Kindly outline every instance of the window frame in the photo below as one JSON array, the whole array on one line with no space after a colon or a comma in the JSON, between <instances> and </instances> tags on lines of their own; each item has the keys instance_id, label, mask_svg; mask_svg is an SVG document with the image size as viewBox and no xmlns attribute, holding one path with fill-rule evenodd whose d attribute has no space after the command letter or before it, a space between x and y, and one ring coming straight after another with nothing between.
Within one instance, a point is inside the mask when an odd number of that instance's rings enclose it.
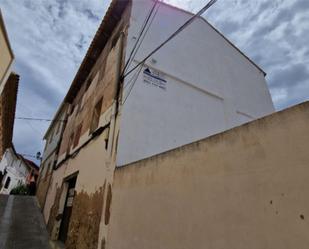
<instances>
[{"instance_id":1,"label":"window frame","mask_svg":"<svg viewBox=\"0 0 309 249\"><path fill-rule=\"evenodd\" d=\"M91 134L96 131L99 126L100 118L102 109L103 101L103 97L101 97L96 103L93 110L90 126L89 134Z\"/></svg>"}]
</instances>

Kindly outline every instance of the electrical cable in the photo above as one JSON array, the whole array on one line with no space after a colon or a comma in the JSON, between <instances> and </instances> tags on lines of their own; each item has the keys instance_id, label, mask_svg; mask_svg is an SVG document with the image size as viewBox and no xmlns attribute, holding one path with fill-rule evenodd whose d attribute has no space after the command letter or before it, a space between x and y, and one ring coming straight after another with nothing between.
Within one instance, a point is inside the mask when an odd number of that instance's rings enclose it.
<instances>
[{"instance_id":1,"label":"electrical cable","mask_svg":"<svg viewBox=\"0 0 309 249\"><path fill-rule=\"evenodd\" d=\"M121 77L124 74L127 68L133 54L137 45L138 44L141 37L144 31L151 16L155 8L159 1L160 0L155 0L154 5L153 5L145 19L140 31L137 39L136 42L133 47L131 51L128 59L125 65L122 74L121 72Z\"/></svg>"},{"instance_id":2,"label":"electrical cable","mask_svg":"<svg viewBox=\"0 0 309 249\"><path fill-rule=\"evenodd\" d=\"M126 104L125 103L127 100L137 80L142 69L144 65L144 64L145 63L141 64L139 69L135 75L136 75L136 76L129 90L128 89L127 97L126 95L125 99L122 104Z\"/></svg>"},{"instance_id":3,"label":"electrical cable","mask_svg":"<svg viewBox=\"0 0 309 249\"><path fill-rule=\"evenodd\" d=\"M182 31L190 24L194 21L194 19L202 14L214 4L217 0L210 0L203 8L190 18L181 26L172 34L162 43L151 52L141 61L122 77L123 79L135 70L143 63L145 63L148 58L149 58L166 44L176 36Z\"/></svg>"},{"instance_id":4,"label":"electrical cable","mask_svg":"<svg viewBox=\"0 0 309 249\"><path fill-rule=\"evenodd\" d=\"M154 19L157 14L158 11L160 7L160 5L158 5L158 6L146 30L144 33L142 38L139 44L135 50L133 55L131 59L131 62L130 60L127 68L127 70L130 66L130 65L134 59L144 39L149 29L152 24Z\"/></svg>"},{"instance_id":5,"label":"electrical cable","mask_svg":"<svg viewBox=\"0 0 309 249\"><path fill-rule=\"evenodd\" d=\"M24 117L16 117L14 118L18 120L22 120L37 121L45 121L49 122L53 121L54 123L54 121L59 122L66 122L66 120L49 119L41 118Z\"/></svg>"},{"instance_id":6,"label":"electrical cable","mask_svg":"<svg viewBox=\"0 0 309 249\"><path fill-rule=\"evenodd\" d=\"M131 84L132 80L133 82L131 86L125 99L122 104L124 104L129 96L135 83L136 83L137 79L138 78L142 68L143 68L144 64L143 63L140 67L140 69L136 72L135 73L127 83L124 87L124 89ZM148 31L153 22L154 19L159 9L160 5L158 5L158 6L144 34L138 46L134 52L134 53L131 60L128 65L128 69L129 68L131 63L134 59Z\"/></svg>"}]
</instances>

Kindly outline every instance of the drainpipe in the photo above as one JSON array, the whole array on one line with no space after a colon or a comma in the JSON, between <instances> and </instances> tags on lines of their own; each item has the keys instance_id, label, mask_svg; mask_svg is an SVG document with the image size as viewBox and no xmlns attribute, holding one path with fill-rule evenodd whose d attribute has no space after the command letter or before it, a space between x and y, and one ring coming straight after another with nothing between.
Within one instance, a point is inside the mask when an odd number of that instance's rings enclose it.
<instances>
[{"instance_id":1,"label":"drainpipe","mask_svg":"<svg viewBox=\"0 0 309 249\"><path fill-rule=\"evenodd\" d=\"M118 56L116 64L116 81L115 92L116 92L114 100L115 104L112 111L112 116L111 123L110 127L113 129L110 129L109 140L111 143L108 150L111 156L112 156L114 144L114 139L116 127L116 121L119 110L120 95L122 82L121 76L122 66L122 62L124 47L124 34L123 30L120 34L119 39L119 43Z\"/></svg>"},{"instance_id":2,"label":"drainpipe","mask_svg":"<svg viewBox=\"0 0 309 249\"><path fill-rule=\"evenodd\" d=\"M122 67L122 63L124 48L124 37L125 35L123 31L120 33L119 40L119 46L117 62L116 75L117 79L116 90L116 94L115 98L116 102L116 109L118 113L119 105L119 101L121 86L123 82L123 80L121 77Z\"/></svg>"}]
</instances>

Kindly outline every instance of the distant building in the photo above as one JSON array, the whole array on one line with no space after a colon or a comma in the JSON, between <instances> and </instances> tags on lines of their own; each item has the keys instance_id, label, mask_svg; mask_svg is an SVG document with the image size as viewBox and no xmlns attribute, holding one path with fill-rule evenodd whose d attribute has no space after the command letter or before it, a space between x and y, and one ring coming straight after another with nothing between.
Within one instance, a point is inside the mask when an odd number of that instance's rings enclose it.
<instances>
[{"instance_id":1,"label":"distant building","mask_svg":"<svg viewBox=\"0 0 309 249\"><path fill-rule=\"evenodd\" d=\"M203 18L198 18L182 32L156 53L139 68L127 77L122 77L125 65L139 36L143 23L155 2L151 0L113 0L74 79L62 105L67 105L68 109L65 128L59 142L60 146L50 183L45 182L47 190L43 208L46 220L52 239L65 242L68 248L105 248L109 228L112 194L112 187L115 169L207 137L274 112L274 107L265 80L265 73ZM141 61L149 53L192 16L192 14L159 1L150 19L151 23L144 38L126 73ZM53 132L57 122L52 122L48 134ZM41 170L41 180L50 170ZM46 151L43 157L47 159L51 151Z\"/></svg>"},{"instance_id":2,"label":"distant building","mask_svg":"<svg viewBox=\"0 0 309 249\"><path fill-rule=\"evenodd\" d=\"M9 41L0 9L0 160L6 149L12 146L13 129L14 125L15 114L17 95L19 80L19 75L11 71L11 69L14 59L14 57Z\"/></svg>"},{"instance_id":3,"label":"distant building","mask_svg":"<svg viewBox=\"0 0 309 249\"><path fill-rule=\"evenodd\" d=\"M0 163L0 178L2 178L0 184L0 194L10 194L11 190L19 185L26 185L30 186L31 182L35 183L38 177L39 173L39 169L37 165L33 162L27 159L26 159L15 151L14 147L6 149L4 154Z\"/></svg>"}]
</instances>

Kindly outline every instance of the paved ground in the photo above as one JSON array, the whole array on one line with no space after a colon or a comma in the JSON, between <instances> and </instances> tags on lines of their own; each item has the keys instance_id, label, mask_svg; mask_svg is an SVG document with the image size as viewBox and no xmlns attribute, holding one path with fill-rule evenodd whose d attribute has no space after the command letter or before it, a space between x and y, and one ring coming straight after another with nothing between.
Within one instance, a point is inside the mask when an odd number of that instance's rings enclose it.
<instances>
[{"instance_id":1,"label":"paved ground","mask_svg":"<svg viewBox=\"0 0 309 249\"><path fill-rule=\"evenodd\" d=\"M37 204L36 198L27 196L10 196L0 195L0 249L50 249L49 244L48 236L42 216Z\"/></svg>"}]
</instances>

